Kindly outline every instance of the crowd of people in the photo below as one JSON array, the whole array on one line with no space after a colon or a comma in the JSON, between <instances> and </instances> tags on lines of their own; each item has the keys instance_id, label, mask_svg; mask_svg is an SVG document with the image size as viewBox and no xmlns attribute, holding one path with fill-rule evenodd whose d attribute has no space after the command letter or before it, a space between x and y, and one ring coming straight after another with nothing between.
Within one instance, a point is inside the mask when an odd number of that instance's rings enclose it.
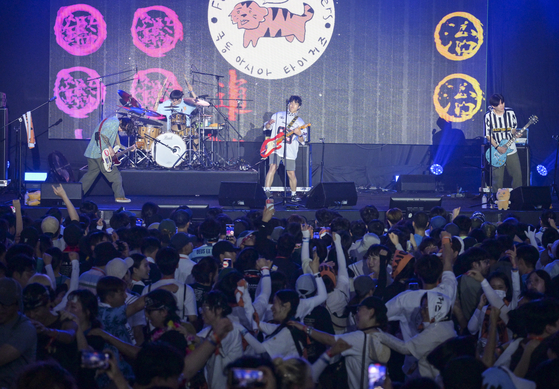
<instances>
[{"instance_id":1,"label":"crowd of people","mask_svg":"<svg viewBox=\"0 0 559 389\"><path fill-rule=\"evenodd\" d=\"M38 221L23 215L18 200L13 203L15 210L0 208L0 383L2 388L263 388L275 389L348 388L557 388L559 360L559 235L553 210L543 211L539 226L528 225L512 215L497 225L486 221L483 213L477 212L471 217L437 207L406 219L400 209L389 209L383 221L376 207L370 204L360 210L361 220L350 221L332 210L319 209L312 221L294 213L286 219L274 218L274 209L252 210L234 220L219 208L208 208L205 221L195 222L187 205L176 209L165 219L155 203L145 203L139 215L121 209L104 221L96 204L85 200L77 211L60 186L54 188L67 207L66 219L58 208L52 208ZM227 225L233 225L233 234L227 234Z\"/></svg>"}]
</instances>

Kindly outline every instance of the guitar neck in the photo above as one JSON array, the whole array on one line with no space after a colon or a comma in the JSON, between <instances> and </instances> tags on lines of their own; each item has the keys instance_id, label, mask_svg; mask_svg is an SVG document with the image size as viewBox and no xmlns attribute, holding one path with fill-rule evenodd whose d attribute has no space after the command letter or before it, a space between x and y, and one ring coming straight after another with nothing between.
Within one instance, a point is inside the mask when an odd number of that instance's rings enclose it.
<instances>
[{"instance_id":1,"label":"guitar neck","mask_svg":"<svg viewBox=\"0 0 559 389\"><path fill-rule=\"evenodd\" d=\"M508 141L505 145L506 148L510 147L515 140L523 135L526 130L528 127L528 125L527 125L524 127L513 136L513 138Z\"/></svg>"}]
</instances>

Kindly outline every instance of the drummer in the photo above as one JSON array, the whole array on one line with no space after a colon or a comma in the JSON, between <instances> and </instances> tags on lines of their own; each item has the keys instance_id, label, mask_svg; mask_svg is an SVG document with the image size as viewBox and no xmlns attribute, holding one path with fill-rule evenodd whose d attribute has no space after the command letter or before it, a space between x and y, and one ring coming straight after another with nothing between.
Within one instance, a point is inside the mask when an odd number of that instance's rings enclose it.
<instances>
[{"instance_id":1,"label":"drummer","mask_svg":"<svg viewBox=\"0 0 559 389\"><path fill-rule=\"evenodd\" d=\"M170 99L167 100L160 104L158 98L155 105L154 110L163 115L167 116L167 132L171 131L172 122L171 117L174 113L186 114L186 126L189 127L190 125L190 120L189 116L196 107L188 105L184 102L183 97L184 93L180 90L173 90L170 94ZM189 90L194 99L198 97L193 91L192 86L189 85Z\"/></svg>"}]
</instances>

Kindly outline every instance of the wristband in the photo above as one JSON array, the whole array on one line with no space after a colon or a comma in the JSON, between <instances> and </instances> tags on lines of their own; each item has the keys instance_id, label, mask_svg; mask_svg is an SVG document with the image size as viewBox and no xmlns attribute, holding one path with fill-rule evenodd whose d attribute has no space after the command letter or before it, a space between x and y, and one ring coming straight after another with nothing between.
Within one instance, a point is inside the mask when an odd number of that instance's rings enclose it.
<instances>
[{"instance_id":1,"label":"wristband","mask_svg":"<svg viewBox=\"0 0 559 389\"><path fill-rule=\"evenodd\" d=\"M516 268L511 268L512 271L517 271L520 269Z\"/></svg>"},{"instance_id":2,"label":"wristband","mask_svg":"<svg viewBox=\"0 0 559 389\"><path fill-rule=\"evenodd\" d=\"M308 326L304 329L306 330L306 334L309 336L311 335L313 328L314 327Z\"/></svg>"},{"instance_id":3,"label":"wristband","mask_svg":"<svg viewBox=\"0 0 559 389\"><path fill-rule=\"evenodd\" d=\"M261 270L269 270L269 267L265 266L261 267Z\"/></svg>"},{"instance_id":4,"label":"wristband","mask_svg":"<svg viewBox=\"0 0 559 389\"><path fill-rule=\"evenodd\" d=\"M265 275L261 275L261 278L267 277L271 277L270 274L263 274Z\"/></svg>"}]
</instances>

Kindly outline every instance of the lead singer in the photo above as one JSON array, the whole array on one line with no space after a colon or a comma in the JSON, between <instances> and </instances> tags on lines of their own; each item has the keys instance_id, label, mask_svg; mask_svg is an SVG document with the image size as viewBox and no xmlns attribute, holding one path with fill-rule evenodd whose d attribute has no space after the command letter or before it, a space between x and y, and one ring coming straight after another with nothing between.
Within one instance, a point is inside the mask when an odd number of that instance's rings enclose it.
<instances>
[{"instance_id":1,"label":"lead singer","mask_svg":"<svg viewBox=\"0 0 559 389\"><path fill-rule=\"evenodd\" d=\"M270 156L269 165L269 169L266 177L264 189L269 198L271 195L271 187L275 173L276 173L279 163L283 163L288 175L291 192L291 200L297 203L301 199L296 195L297 185L297 179L295 173L296 160L298 152L299 145L304 143L307 136L307 129L298 129L306 123L298 116L302 101L301 97L293 95L288 99L288 110L286 119L286 111L281 111L274 114L269 121L264 124L263 131L270 130L272 139L284 132L287 126L287 133L293 130L293 134L287 136L285 155L284 161L284 142L280 143L282 147L275 150Z\"/></svg>"}]
</instances>

